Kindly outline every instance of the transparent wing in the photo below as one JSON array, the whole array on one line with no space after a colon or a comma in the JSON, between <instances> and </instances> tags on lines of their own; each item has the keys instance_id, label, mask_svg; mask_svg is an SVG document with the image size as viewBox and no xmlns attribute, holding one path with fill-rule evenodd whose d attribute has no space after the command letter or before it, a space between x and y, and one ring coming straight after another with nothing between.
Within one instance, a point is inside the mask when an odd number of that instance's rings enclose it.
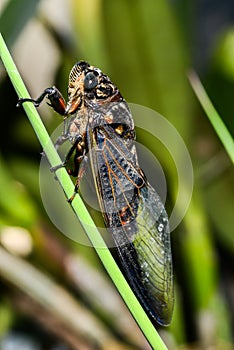
<instances>
[{"instance_id":1,"label":"transparent wing","mask_svg":"<svg viewBox=\"0 0 234 350\"><path fill-rule=\"evenodd\" d=\"M112 234L124 272L131 286L145 309L159 324L166 325L170 323L172 315L174 299L173 294L172 267L170 236L167 214L159 197L156 192L146 179L138 164L135 148L132 140L122 138L116 134L111 126L99 127L90 135L91 163L99 200L107 229Z\"/></svg>"}]
</instances>

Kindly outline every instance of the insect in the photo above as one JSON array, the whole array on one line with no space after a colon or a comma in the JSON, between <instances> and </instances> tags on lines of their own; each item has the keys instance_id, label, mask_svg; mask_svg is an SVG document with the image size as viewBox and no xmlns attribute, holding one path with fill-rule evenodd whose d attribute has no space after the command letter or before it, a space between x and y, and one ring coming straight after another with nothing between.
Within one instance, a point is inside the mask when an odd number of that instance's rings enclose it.
<instances>
[{"instance_id":1,"label":"insect","mask_svg":"<svg viewBox=\"0 0 234 350\"><path fill-rule=\"evenodd\" d=\"M129 283L148 315L162 325L168 325L171 321L174 300L173 289L172 259L171 255L170 234L167 215L160 198L154 189L147 180L138 163L136 149L134 143L135 135L133 118L126 102L118 89L102 71L84 61L79 61L70 71L68 90L68 99L67 103L56 87L46 88L37 100L29 99L19 99L18 105L29 101L38 107L46 96L52 108L64 117L64 131L55 144L58 146L68 140L72 145L62 165L67 165L69 159L75 152L74 163L74 169L68 169L69 174L77 177L73 196L69 199L70 203L79 189L80 181L84 173L88 158L90 163L99 203L107 230L112 235L123 271Z\"/></svg>"}]
</instances>

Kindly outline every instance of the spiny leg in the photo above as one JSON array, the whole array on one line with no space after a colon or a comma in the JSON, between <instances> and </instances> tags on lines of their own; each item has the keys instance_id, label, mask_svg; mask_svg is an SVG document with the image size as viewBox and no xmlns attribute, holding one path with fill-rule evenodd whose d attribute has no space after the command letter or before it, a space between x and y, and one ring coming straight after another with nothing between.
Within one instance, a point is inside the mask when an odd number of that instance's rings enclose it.
<instances>
[{"instance_id":1,"label":"spiny leg","mask_svg":"<svg viewBox=\"0 0 234 350\"><path fill-rule=\"evenodd\" d=\"M21 98L18 100L17 107L21 107L24 102L32 102L36 108L38 107L46 96L49 99L50 103L48 103L56 112L64 116L64 128L63 133L58 139L55 144L56 149L66 141L69 137L66 132L66 116L68 112L66 103L62 95L56 87L51 87L44 90L42 94L36 99L26 98ZM77 157L77 153L76 155L75 166L74 170L69 169L68 172L70 175L77 176L76 182L73 195L67 200L70 204L78 191L81 179L85 171L85 166L87 157L84 154ZM53 173L60 168L66 166L69 160L77 146L80 141L82 141L82 137L79 135L66 156L64 162L50 169ZM78 150L78 155L80 152Z\"/></svg>"},{"instance_id":2,"label":"spiny leg","mask_svg":"<svg viewBox=\"0 0 234 350\"><path fill-rule=\"evenodd\" d=\"M60 168L65 167L72 155L75 149L76 149L79 142L82 141L82 136L78 135L73 145L72 146L69 150L63 162L60 164L56 166L50 168L51 171L54 172ZM55 144L56 149L65 142L68 138L69 137L61 135L57 140ZM71 175L73 175L71 170L70 170L67 172ZM77 155L76 156L77 158ZM83 158L83 155L82 156Z\"/></svg>"},{"instance_id":3,"label":"spiny leg","mask_svg":"<svg viewBox=\"0 0 234 350\"><path fill-rule=\"evenodd\" d=\"M74 176L76 171L77 171L77 177L75 185L73 194L68 200L69 203L71 203L75 197L79 190L81 180L85 172L85 168L87 164L88 158L86 155L82 155L84 156L79 156L76 160L75 164L75 168L72 175Z\"/></svg>"}]
</instances>

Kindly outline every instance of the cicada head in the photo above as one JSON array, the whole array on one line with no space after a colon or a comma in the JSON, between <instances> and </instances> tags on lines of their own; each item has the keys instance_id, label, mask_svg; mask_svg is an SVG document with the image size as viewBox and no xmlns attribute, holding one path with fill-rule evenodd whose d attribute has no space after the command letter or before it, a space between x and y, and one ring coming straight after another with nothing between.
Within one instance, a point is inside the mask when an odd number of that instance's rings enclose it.
<instances>
[{"instance_id":1,"label":"cicada head","mask_svg":"<svg viewBox=\"0 0 234 350\"><path fill-rule=\"evenodd\" d=\"M80 61L75 64L70 73L69 79L68 92L69 100L67 106L66 114L71 114L75 112L85 104L88 105L92 104L92 106L97 105L101 105L110 102L121 101L122 97L118 89L111 81L107 75L103 74L100 69L89 65L86 61Z\"/></svg>"}]
</instances>

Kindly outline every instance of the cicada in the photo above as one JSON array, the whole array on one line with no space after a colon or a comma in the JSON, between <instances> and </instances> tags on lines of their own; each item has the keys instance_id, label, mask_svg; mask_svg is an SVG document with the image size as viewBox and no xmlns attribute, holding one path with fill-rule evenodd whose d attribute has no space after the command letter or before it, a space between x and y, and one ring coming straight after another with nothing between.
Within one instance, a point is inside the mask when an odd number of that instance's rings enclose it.
<instances>
[{"instance_id":1,"label":"cicada","mask_svg":"<svg viewBox=\"0 0 234 350\"><path fill-rule=\"evenodd\" d=\"M73 196L69 199L70 203L78 191L81 179L84 173L88 157L100 207L106 228L112 236L123 272L131 287L148 315L162 325L168 325L171 321L174 300L173 291L173 280L170 235L168 217L161 200L155 190L149 183L138 162L135 144L135 136L134 123L129 107L118 89L100 69L90 65L84 61L79 61L70 71L68 90L68 102L66 103L62 95L56 87L46 88L37 100L29 99L20 99L18 104L28 101L33 102L38 107L46 96L52 108L64 117L64 129L63 133L56 142L57 147L68 140L72 145L62 165L66 166L70 157L75 153L73 169L68 169L69 174L77 177Z\"/></svg>"}]
</instances>

